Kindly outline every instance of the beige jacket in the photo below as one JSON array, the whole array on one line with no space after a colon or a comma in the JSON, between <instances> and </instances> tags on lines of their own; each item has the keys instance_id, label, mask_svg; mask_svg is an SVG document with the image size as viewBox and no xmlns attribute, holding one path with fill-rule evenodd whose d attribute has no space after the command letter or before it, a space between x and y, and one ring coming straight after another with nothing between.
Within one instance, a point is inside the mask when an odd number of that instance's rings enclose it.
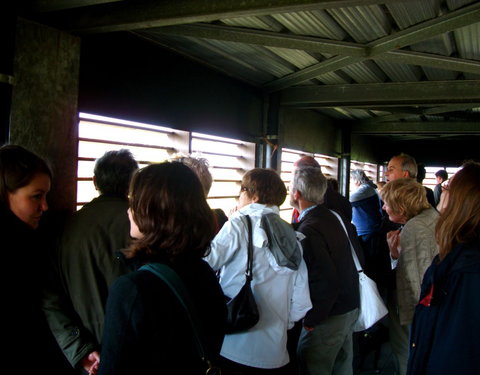
<instances>
[{"instance_id":1,"label":"beige jacket","mask_svg":"<svg viewBox=\"0 0 480 375\"><path fill-rule=\"evenodd\" d=\"M428 208L407 222L400 234L400 243L401 251L396 270L397 298L399 311L400 323L403 325L411 324L413 319L414 310L419 300L421 283L426 270L430 265L434 257L438 252L438 247L435 238L435 227L439 214L434 208Z\"/></svg>"}]
</instances>

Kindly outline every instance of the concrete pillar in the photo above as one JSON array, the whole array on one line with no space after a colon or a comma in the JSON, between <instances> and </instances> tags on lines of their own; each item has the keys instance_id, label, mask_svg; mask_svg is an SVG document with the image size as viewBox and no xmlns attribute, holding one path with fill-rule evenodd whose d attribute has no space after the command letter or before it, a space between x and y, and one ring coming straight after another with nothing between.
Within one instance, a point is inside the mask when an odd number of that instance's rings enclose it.
<instances>
[{"instance_id":1,"label":"concrete pillar","mask_svg":"<svg viewBox=\"0 0 480 375\"><path fill-rule=\"evenodd\" d=\"M13 70L15 35L16 16L12 10L3 9L0 13L0 45L2 49L0 60L0 145L7 143L9 139L10 117L12 90L12 88L14 81Z\"/></svg>"},{"instance_id":2,"label":"concrete pillar","mask_svg":"<svg viewBox=\"0 0 480 375\"><path fill-rule=\"evenodd\" d=\"M54 178L49 199L51 209L73 211L75 206L78 136L78 117L77 108L79 79L80 39L67 33L22 19L18 19L16 30L16 43L14 65L15 84L13 88L11 110L10 143L22 145L50 161L53 168Z\"/></svg>"}]
</instances>

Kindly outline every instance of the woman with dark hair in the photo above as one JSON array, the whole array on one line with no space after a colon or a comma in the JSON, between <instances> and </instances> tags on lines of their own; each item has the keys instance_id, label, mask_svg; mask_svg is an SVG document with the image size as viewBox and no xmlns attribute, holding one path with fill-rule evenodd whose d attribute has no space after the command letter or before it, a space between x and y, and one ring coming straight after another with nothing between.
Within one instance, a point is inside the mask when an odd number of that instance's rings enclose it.
<instances>
[{"instance_id":1,"label":"woman with dark hair","mask_svg":"<svg viewBox=\"0 0 480 375\"><path fill-rule=\"evenodd\" d=\"M185 286L196 310L205 336L205 345L211 355L219 354L224 335L226 310L224 297L215 274L203 258L207 252L215 230L212 212L207 203L200 181L190 168L180 163L163 163L148 166L138 171L133 177L130 188L130 207L128 211L131 227L130 233L134 240L125 252L126 257L137 267L136 271L118 278L111 287L108 297L99 371L101 375L144 374L161 373L198 374L203 363L197 354L194 337L185 311L176 296L160 278L148 270L138 269L142 265L160 263L166 265L175 271Z\"/></svg>"},{"instance_id":2,"label":"woman with dark hair","mask_svg":"<svg viewBox=\"0 0 480 375\"><path fill-rule=\"evenodd\" d=\"M69 367L50 331L41 308L42 288L46 281L46 271L48 256L46 250L47 239L39 227L43 214L48 208L46 197L51 185L52 173L46 162L35 154L18 145L5 145L0 148L0 223L3 270L2 275L2 298L4 302L2 339L5 343L4 356L5 362L11 363L15 368L15 372L24 374L37 372L42 364L49 362L49 372L53 374L69 374Z\"/></svg>"},{"instance_id":3,"label":"woman with dark hair","mask_svg":"<svg viewBox=\"0 0 480 375\"><path fill-rule=\"evenodd\" d=\"M412 328L410 343L410 352L407 375L448 375L452 374L473 375L480 375L480 347L477 340L480 335L480 300L479 296L480 284L480 162L469 162L451 178L448 190L450 198L436 225L436 237L439 247L439 252L426 272L422 284L420 301L416 308Z\"/></svg>"},{"instance_id":4,"label":"woman with dark hair","mask_svg":"<svg viewBox=\"0 0 480 375\"><path fill-rule=\"evenodd\" d=\"M301 246L291 225L282 220L279 215L279 206L285 201L287 192L285 185L276 171L269 169L256 168L246 173L242 180L237 210L224 225L212 242L211 252L206 259L214 270L220 270L220 282L224 292L229 297L235 297L245 282L248 254L248 228L245 220L248 214L252 225L253 255L252 289L260 315L258 323L246 331L226 335L221 352L222 374L256 374L265 372L269 374L286 374L289 357L287 350L287 329L292 328L294 322L299 321L311 307L307 270L303 257Z\"/></svg>"}]
</instances>

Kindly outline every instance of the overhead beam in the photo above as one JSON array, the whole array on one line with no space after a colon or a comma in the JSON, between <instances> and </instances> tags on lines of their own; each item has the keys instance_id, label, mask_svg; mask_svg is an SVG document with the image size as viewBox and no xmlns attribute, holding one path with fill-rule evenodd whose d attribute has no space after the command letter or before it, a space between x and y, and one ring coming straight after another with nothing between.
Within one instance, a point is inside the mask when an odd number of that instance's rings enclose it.
<instances>
[{"instance_id":1,"label":"overhead beam","mask_svg":"<svg viewBox=\"0 0 480 375\"><path fill-rule=\"evenodd\" d=\"M470 60L444 56L412 51L400 50L392 51L370 57L374 60L383 60L402 64L406 64L422 66L426 66L434 68L476 74L480 74L480 61Z\"/></svg>"},{"instance_id":2,"label":"overhead beam","mask_svg":"<svg viewBox=\"0 0 480 375\"><path fill-rule=\"evenodd\" d=\"M323 74L363 61L363 58L344 56L337 56L327 59L319 63L283 77L266 84L262 88L265 92L269 93L283 89L316 77Z\"/></svg>"},{"instance_id":3,"label":"overhead beam","mask_svg":"<svg viewBox=\"0 0 480 375\"><path fill-rule=\"evenodd\" d=\"M383 109L383 111L388 111L392 114L384 115L361 121L363 123L377 123L388 122L425 115L426 116L430 115L449 116L459 119L472 120L480 120L480 113L463 112L473 108L479 107L479 103L468 103L466 104L442 105L423 109L419 108L390 108L389 110Z\"/></svg>"},{"instance_id":4,"label":"overhead beam","mask_svg":"<svg viewBox=\"0 0 480 375\"><path fill-rule=\"evenodd\" d=\"M450 31L460 27L464 27L474 23L480 22L480 2L452 12L429 21L424 22L394 34L379 39L366 45L367 55L371 59L396 49L428 39L436 35ZM267 92L272 91L271 87L275 87L275 89L283 89L287 87L283 82L288 82L292 86L300 83L306 80L315 78L315 77L326 72L321 65L318 73L314 68L310 67L303 70L309 70L304 74L297 72L293 73L291 79L289 76L280 78L280 85L275 81L267 84L265 88ZM354 62L360 62L367 58L359 58Z\"/></svg>"},{"instance_id":5,"label":"overhead beam","mask_svg":"<svg viewBox=\"0 0 480 375\"><path fill-rule=\"evenodd\" d=\"M474 122L427 122L393 122L381 124L381 127L379 124L359 123L352 124L352 134L373 135L406 134L471 134L480 135L480 121Z\"/></svg>"},{"instance_id":6,"label":"overhead beam","mask_svg":"<svg viewBox=\"0 0 480 375\"><path fill-rule=\"evenodd\" d=\"M471 103L480 101L480 80L475 80L463 81L442 81L434 82L426 81L410 83L355 84L294 87L283 90L281 104L288 106L318 108L336 106L351 106L372 105L376 106L385 105L401 106L406 105L413 106L417 105L449 103Z\"/></svg>"},{"instance_id":7,"label":"overhead beam","mask_svg":"<svg viewBox=\"0 0 480 375\"><path fill-rule=\"evenodd\" d=\"M275 13L303 11L358 6L364 6L394 2L399 0L251 0L247 1L229 0L184 0L168 1L146 0L141 2L133 1L124 1L52 13L45 21L63 30L80 33L92 33L135 30L148 28L199 22L209 22L224 18L268 15Z\"/></svg>"},{"instance_id":8,"label":"overhead beam","mask_svg":"<svg viewBox=\"0 0 480 375\"><path fill-rule=\"evenodd\" d=\"M114 2L121 1L126 1L124 0L35 0L31 1L29 7L31 11L38 12L51 12L68 9L97 5Z\"/></svg>"},{"instance_id":9,"label":"overhead beam","mask_svg":"<svg viewBox=\"0 0 480 375\"><path fill-rule=\"evenodd\" d=\"M206 24L190 24L188 25L180 25L147 30L147 33L171 34L184 36L250 44L273 47L301 50L312 52L327 53L334 55L343 55L361 57L367 57L367 51L364 45L356 43L336 41L314 37L303 36L299 35L249 29L237 27Z\"/></svg>"},{"instance_id":10,"label":"overhead beam","mask_svg":"<svg viewBox=\"0 0 480 375\"><path fill-rule=\"evenodd\" d=\"M476 74L480 74L480 61L462 59L420 52L400 50L390 51L374 56L368 56L368 45L349 42L335 41L314 37L240 28L236 27L205 24L191 24L150 29L144 32L148 35L164 34L225 41L291 49L320 53L326 53L334 55L338 55L369 58L375 60L382 60L405 64L416 65Z\"/></svg>"},{"instance_id":11,"label":"overhead beam","mask_svg":"<svg viewBox=\"0 0 480 375\"><path fill-rule=\"evenodd\" d=\"M407 46L429 39L437 35L469 25L480 22L480 4L478 2L469 6L457 10L431 20L426 21L390 35L379 40L368 44L369 56L375 56L388 51L401 48Z\"/></svg>"}]
</instances>

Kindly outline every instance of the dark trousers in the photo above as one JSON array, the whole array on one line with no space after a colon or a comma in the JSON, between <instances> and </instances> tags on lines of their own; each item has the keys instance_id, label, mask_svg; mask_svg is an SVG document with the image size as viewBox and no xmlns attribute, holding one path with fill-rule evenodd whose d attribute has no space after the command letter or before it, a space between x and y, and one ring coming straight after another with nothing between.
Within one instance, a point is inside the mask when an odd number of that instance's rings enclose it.
<instances>
[{"instance_id":1,"label":"dark trousers","mask_svg":"<svg viewBox=\"0 0 480 375\"><path fill-rule=\"evenodd\" d=\"M270 369L265 369L252 367L243 365L227 359L223 357L220 357L219 366L222 372L222 375L291 375L288 365L280 368Z\"/></svg>"}]
</instances>

